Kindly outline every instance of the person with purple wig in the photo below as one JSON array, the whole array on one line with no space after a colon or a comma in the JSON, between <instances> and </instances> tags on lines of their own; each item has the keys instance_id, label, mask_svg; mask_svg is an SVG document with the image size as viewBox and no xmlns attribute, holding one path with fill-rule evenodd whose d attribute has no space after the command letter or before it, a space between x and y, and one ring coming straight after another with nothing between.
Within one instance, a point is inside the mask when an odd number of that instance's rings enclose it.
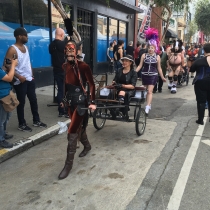
<instances>
[{"instance_id":1,"label":"person with purple wig","mask_svg":"<svg viewBox=\"0 0 210 210\"><path fill-rule=\"evenodd\" d=\"M153 28L149 28L145 33L146 34L146 38L148 41L148 53L143 54L141 58L139 66L135 69L137 73L140 69L141 70L142 76L142 83L147 89L147 94L145 112L147 115L151 109L152 96L154 87L158 80L158 72L164 83L166 80L163 75L161 67L161 63L160 56L157 54L159 50L159 45L158 32L157 30Z\"/></svg>"}]
</instances>

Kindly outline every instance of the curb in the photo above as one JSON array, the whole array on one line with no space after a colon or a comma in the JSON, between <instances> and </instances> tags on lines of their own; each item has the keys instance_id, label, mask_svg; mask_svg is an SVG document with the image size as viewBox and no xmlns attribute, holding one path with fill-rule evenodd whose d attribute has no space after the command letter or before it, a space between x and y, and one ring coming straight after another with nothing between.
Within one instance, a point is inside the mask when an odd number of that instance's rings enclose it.
<instances>
[{"instance_id":1,"label":"curb","mask_svg":"<svg viewBox=\"0 0 210 210\"><path fill-rule=\"evenodd\" d=\"M15 142L13 148L7 149L0 149L0 163L1 163L14 156L21 153L30 148L37 145L50 138L58 134L58 132L60 128L58 124L55 125L50 127L43 131L36 134L32 136L27 139L21 140L17 140L19 141ZM70 120L65 121L64 122L68 127L70 123Z\"/></svg>"}]
</instances>

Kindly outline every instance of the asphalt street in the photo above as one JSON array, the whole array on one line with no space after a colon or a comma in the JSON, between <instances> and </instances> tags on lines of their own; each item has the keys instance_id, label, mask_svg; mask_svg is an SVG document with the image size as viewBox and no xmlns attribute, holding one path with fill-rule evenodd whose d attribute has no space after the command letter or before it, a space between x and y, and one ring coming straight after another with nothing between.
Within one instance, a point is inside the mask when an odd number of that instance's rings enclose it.
<instances>
[{"instance_id":1,"label":"asphalt street","mask_svg":"<svg viewBox=\"0 0 210 210\"><path fill-rule=\"evenodd\" d=\"M57 177L63 166L65 159L67 142L65 133L61 135L57 135L42 143L0 164L0 178L1 182L0 195L0 209L11 210L45 209L66 210L147 210L209 210L210 174L209 160L210 148L210 138L209 119L205 118L206 122L205 126L198 126L195 122L197 116L196 103L192 85L180 87L176 95L170 94L165 83L163 93L155 93L145 132L142 136L138 137L135 132L134 123L126 123L111 121L107 121L103 129L97 132L90 118L88 132L89 139L92 145L92 149L86 157L79 159L78 154L82 149L82 145L77 151L72 171L66 179L59 181Z\"/></svg>"}]
</instances>

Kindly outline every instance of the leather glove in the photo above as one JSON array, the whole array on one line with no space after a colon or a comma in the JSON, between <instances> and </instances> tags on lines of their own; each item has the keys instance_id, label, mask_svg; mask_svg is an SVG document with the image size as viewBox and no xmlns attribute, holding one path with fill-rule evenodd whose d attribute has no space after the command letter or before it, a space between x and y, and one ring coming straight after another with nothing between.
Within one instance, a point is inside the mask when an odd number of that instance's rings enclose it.
<instances>
[{"instance_id":1,"label":"leather glove","mask_svg":"<svg viewBox=\"0 0 210 210\"><path fill-rule=\"evenodd\" d=\"M117 89L121 89L122 88L122 84L117 83L116 85L115 83L115 88Z\"/></svg>"}]
</instances>

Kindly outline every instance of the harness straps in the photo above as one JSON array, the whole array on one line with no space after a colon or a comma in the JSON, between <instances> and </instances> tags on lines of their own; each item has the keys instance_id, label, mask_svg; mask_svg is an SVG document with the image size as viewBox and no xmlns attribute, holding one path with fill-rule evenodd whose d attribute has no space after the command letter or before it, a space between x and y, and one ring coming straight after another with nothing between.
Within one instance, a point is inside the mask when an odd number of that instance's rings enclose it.
<instances>
[{"instance_id":1,"label":"harness straps","mask_svg":"<svg viewBox=\"0 0 210 210\"><path fill-rule=\"evenodd\" d=\"M74 65L73 67L75 75L78 77L79 81L85 95L87 95L87 92L83 85L83 81L81 76L80 71L77 65Z\"/></svg>"}]
</instances>

